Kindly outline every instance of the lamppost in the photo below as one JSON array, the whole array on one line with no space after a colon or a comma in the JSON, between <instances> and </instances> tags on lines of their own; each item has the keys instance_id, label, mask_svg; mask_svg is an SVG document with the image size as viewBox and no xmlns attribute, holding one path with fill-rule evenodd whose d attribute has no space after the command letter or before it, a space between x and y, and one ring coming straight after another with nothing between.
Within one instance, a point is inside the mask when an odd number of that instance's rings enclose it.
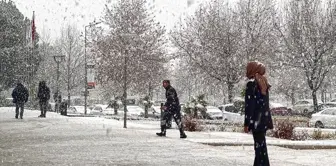
<instances>
[{"instance_id":1,"label":"lamppost","mask_svg":"<svg viewBox=\"0 0 336 166\"><path fill-rule=\"evenodd\" d=\"M86 40L87 27L91 27L99 24L103 22L91 22L93 23L88 23L90 24L85 26L84 37L84 55L85 71L85 84L84 101L84 113L86 116L87 112L87 101L88 91L88 87L87 70L87 57L86 52L87 38Z\"/></svg>"},{"instance_id":2,"label":"lamppost","mask_svg":"<svg viewBox=\"0 0 336 166\"><path fill-rule=\"evenodd\" d=\"M56 95L57 102L58 102L56 107L57 107L55 111L58 113L59 109L59 107L60 101L58 101L59 91L59 80L60 74L59 65L65 58L65 56L63 55L57 55L53 56L55 61L57 64L57 80L56 87L56 91L57 97Z\"/></svg>"}]
</instances>

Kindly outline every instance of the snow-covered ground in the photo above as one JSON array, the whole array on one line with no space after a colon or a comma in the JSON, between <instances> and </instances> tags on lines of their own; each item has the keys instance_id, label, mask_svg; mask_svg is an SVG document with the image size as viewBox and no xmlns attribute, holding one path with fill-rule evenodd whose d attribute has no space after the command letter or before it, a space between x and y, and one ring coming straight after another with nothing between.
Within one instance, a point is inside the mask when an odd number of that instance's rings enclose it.
<instances>
[{"instance_id":1,"label":"snow-covered ground","mask_svg":"<svg viewBox=\"0 0 336 166\"><path fill-rule=\"evenodd\" d=\"M145 165L166 165L202 165L241 166L252 165L254 155L253 146L248 145L252 142L252 136L248 134L223 132L187 132L188 138L184 140L179 139L179 134L177 130L171 129L167 131L167 138L156 137L155 132L159 131L158 122L128 121L128 129L122 129L123 121L94 117L66 117L53 113L48 113L46 118L37 118L40 112L34 111L26 110L23 120L19 119L14 119L14 108L0 108L0 165ZM313 166L317 165L332 166L336 164L334 157L336 154L336 150L296 150L274 146L268 146L272 166ZM245 145L225 146L211 146L198 143L206 143L205 141L216 143L221 141L246 143ZM268 143L280 141L273 138L268 138ZM333 141L328 141L331 145L336 143ZM315 141L320 143L325 141Z\"/></svg>"}]
</instances>

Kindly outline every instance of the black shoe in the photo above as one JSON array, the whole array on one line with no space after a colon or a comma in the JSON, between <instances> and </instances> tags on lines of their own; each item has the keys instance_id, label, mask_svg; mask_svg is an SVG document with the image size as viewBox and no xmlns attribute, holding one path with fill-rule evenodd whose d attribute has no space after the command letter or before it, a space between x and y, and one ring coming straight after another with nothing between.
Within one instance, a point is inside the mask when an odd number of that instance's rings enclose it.
<instances>
[{"instance_id":1,"label":"black shoe","mask_svg":"<svg viewBox=\"0 0 336 166\"><path fill-rule=\"evenodd\" d=\"M42 118L43 118L43 115L40 115L37 117Z\"/></svg>"},{"instance_id":2,"label":"black shoe","mask_svg":"<svg viewBox=\"0 0 336 166\"><path fill-rule=\"evenodd\" d=\"M18 119L18 115L16 115L15 118Z\"/></svg>"},{"instance_id":3,"label":"black shoe","mask_svg":"<svg viewBox=\"0 0 336 166\"><path fill-rule=\"evenodd\" d=\"M20 115L20 119L23 119L22 115L21 117Z\"/></svg>"},{"instance_id":4,"label":"black shoe","mask_svg":"<svg viewBox=\"0 0 336 166\"><path fill-rule=\"evenodd\" d=\"M166 133L160 132L161 133L156 133L157 136L164 137L166 136Z\"/></svg>"},{"instance_id":5,"label":"black shoe","mask_svg":"<svg viewBox=\"0 0 336 166\"><path fill-rule=\"evenodd\" d=\"M182 134L181 133L180 138L187 138L187 135L186 134Z\"/></svg>"}]
</instances>

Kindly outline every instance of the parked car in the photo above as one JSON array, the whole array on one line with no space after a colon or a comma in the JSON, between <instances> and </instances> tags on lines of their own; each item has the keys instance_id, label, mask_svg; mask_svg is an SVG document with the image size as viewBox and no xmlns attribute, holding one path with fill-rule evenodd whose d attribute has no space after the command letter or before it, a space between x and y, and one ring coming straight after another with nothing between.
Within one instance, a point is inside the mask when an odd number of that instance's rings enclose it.
<instances>
[{"instance_id":1,"label":"parked car","mask_svg":"<svg viewBox=\"0 0 336 166\"><path fill-rule=\"evenodd\" d=\"M104 115L104 110L109 106L107 105L98 104L94 106L93 107L91 110L91 114L96 115Z\"/></svg>"},{"instance_id":2,"label":"parked car","mask_svg":"<svg viewBox=\"0 0 336 166\"><path fill-rule=\"evenodd\" d=\"M234 104L225 104L227 105L223 105L223 110L222 108L223 116L224 120L227 121L237 123L242 123L244 119L244 115L243 114L240 110L241 109L236 108Z\"/></svg>"},{"instance_id":3,"label":"parked car","mask_svg":"<svg viewBox=\"0 0 336 166\"><path fill-rule=\"evenodd\" d=\"M292 109L285 106L279 103L275 103L271 102L270 105L270 110L272 115L282 115L280 116L291 115L292 113Z\"/></svg>"},{"instance_id":4,"label":"parked car","mask_svg":"<svg viewBox=\"0 0 336 166\"><path fill-rule=\"evenodd\" d=\"M115 112L111 105L107 105L104 109L103 107L103 114L106 115L114 115L114 111ZM122 106L120 107L119 108L117 111L119 116L120 115L123 114L124 110L123 112L124 107Z\"/></svg>"},{"instance_id":5,"label":"parked car","mask_svg":"<svg viewBox=\"0 0 336 166\"><path fill-rule=\"evenodd\" d=\"M336 107L336 102L327 102L325 103L319 104L318 108L320 112L321 111L323 110L323 109Z\"/></svg>"},{"instance_id":6,"label":"parked car","mask_svg":"<svg viewBox=\"0 0 336 166\"><path fill-rule=\"evenodd\" d=\"M68 114L85 114L85 110L84 106L70 106L67 111ZM87 114L90 114L91 113L90 109L87 108Z\"/></svg>"},{"instance_id":7,"label":"parked car","mask_svg":"<svg viewBox=\"0 0 336 166\"><path fill-rule=\"evenodd\" d=\"M15 107L15 104L13 102L13 98L0 98L0 106L3 107Z\"/></svg>"},{"instance_id":8,"label":"parked car","mask_svg":"<svg viewBox=\"0 0 336 166\"><path fill-rule=\"evenodd\" d=\"M214 106L207 106L206 109L206 115L207 113L206 119L217 120L222 120L223 118L223 112L218 108Z\"/></svg>"},{"instance_id":9,"label":"parked car","mask_svg":"<svg viewBox=\"0 0 336 166\"><path fill-rule=\"evenodd\" d=\"M234 106L236 105L232 104L228 104L224 105L220 105L218 108L222 111L224 110L228 112L236 113L240 113L239 109Z\"/></svg>"},{"instance_id":10,"label":"parked car","mask_svg":"<svg viewBox=\"0 0 336 166\"><path fill-rule=\"evenodd\" d=\"M127 105L127 111L128 111L127 115L129 116L136 117L140 116L144 114L144 109L138 106L134 105Z\"/></svg>"},{"instance_id":11,"label":"parked car","mask_svg":"<svg viewBox=\"0 0 336 166\"><path fill-rule=\"evenodd\" d=\"M313 102L309 100L301 100L299 101L298 101L294 104L293 109L293 113L296 114L302 115L303 114L308 114L309 112L313 112L314 108L313 110Z\"/></svg>"},{"instance_id":12,"label":"parked car","mask_svg":"<svg viewBox=\"0 0 336 166\"><path fill-rule=\"evenodd\" d=\"M327 108L317 113L313 114L309 122L309 126L313 126L317 128L335 128L336 126L336 108Z\"/></svg>"},{"instance_id":13,"label":"parked car","mask_svg":"<svg viewBox=\"0 0 336 166\"><path fill-rule=\"evenodd\" d=\"M161 116L161 106L159 105L160 106L156 105L152 105L150 109L148 111L148 117L156 118L160 118Z\"/></svg>"}]
</instances>

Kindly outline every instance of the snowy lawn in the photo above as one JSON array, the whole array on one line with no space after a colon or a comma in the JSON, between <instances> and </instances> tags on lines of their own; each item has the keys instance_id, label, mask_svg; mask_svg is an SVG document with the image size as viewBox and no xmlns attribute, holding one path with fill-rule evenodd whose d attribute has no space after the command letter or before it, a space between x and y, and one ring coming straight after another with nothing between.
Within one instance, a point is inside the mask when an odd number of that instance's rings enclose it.
<instances>
[{"instance_id":1,"label":"snowy lawn","mask_svg":"<svg viewBox=\"0 0 336 166\"><path fill-rule=\"evenodd\" d=\"M152 166L169 165L202 166L206 165L221 166L239 166L252 165L254 154L253 146L243 144L246 143L251 143L254 138L249 134L226 132L187 132L188 138L184 140L179 139L179 134L178 130L172 129L167 131L167 138L162 138L155 136L155 132L159 131L159 123L154 121L128 121L128 129L122 129L123 121L94 117L71 117L61 116L55 113L48 113L46 118L37 118L39 111L34 111L26 110L23 120L18 119L14 119L14 108L0 108L0 165L117 165L135 165ZM334 157L336 154L336 150L300 150L300 151L279 147L271 146L272 142L276 142L279 140L272 138L267 138L269 145L268 149L272 166L313 166L321 164L327 166L335 165ZM197 143L207 143L236 142L239 146L210 146ZM316 141L316 144L324 144L329 141ZM336 143L329 140L330 146Z\"/></svg>"}]
</instances>

